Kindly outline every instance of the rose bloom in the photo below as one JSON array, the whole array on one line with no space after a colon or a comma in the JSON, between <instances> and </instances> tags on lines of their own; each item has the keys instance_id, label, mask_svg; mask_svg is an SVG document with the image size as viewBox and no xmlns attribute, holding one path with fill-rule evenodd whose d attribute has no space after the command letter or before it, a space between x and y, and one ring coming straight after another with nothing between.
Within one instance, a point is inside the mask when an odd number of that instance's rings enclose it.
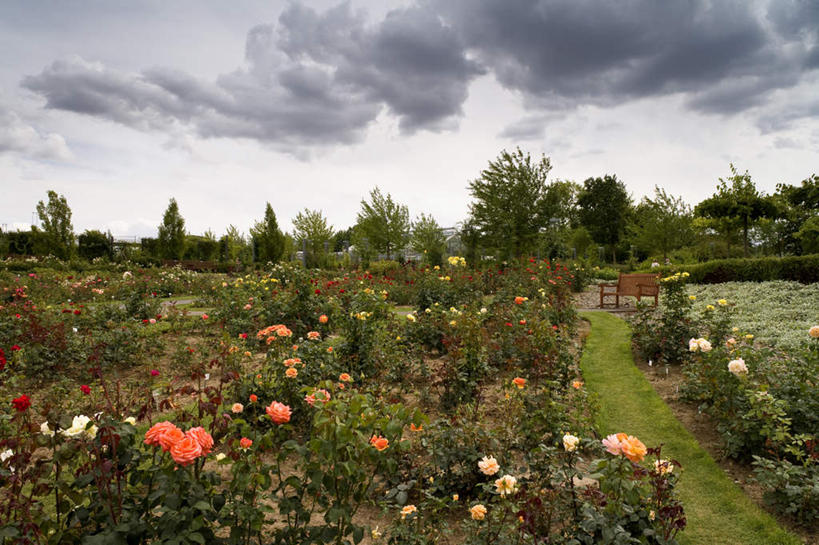
<instances>
[{"instance_id":1,"label":"rose bloom","mask_svg":"<svg viewBox=\"0 0 819 545\"><path fill-rule=\"evenodd\" d=\"M89 395L91 391L91 388L87 385L83 384L80 388L83 394L85 395Z\"/></svg>"},{"instance_id":2,"label":"rose bloom","mask_svg":"<svg viewBox=\"0 0 819 545\"><path fill-rule=\"evenodd\" d=\"M742 358L739 358L735 360L731 360L728 364L728 370L737 377L744 376L748 374L748 368L747 366Z\"/></svg>"},{"instance_id":3,"label":"rose bloom","mask_svg":"<svg viewBox=\"0 0 819 545\"><path fill-rule=\"evenodd\" d=\"M243 308L245 309L243 310L249 310L253 307L252 306L249 302L248 304L245 304Z\"/></svg>"},{"instance_id":4,"label":"rose bloom","mask_svg":"<svg viewBox=\"0 0 819 545\"><path fill-rule=\"evenodd\" d=\"M412 505L408 505L404 507L403 507L401 511L401 517L403 521L407 516L408 516L417 512L417 510L416 506Z\"/></svg>"},{"instance_id":5,"label":"rose bloom","mask_svg":"<svg viewBox=\"0 0 819 545\"><path fill-rule=\"evenodd\" d=\"M410 430L414 432L419 432L423 431L423 425L416 426L414 423L411 423L410 426Z\"/></svg>"},{"instance_id":6,"label":"rose bloom","mask_svg":"<svg viewBox=\"0 0 819 545\"><path fill-rule=\"evenodd\" d=\"M153 425L145 434L144 444L154 446L160 446L165 451L169 451L174 442L184 437L184 433L175 425L167 420Z\"/></svg>"},{"instance_id":7,"label":"rose bloom","mask_svg":"<svg viewBox=\"0 0 819 545\"><path fill-rule=\"evenodd\" d=\"M298 373L297 369L294 367L290 367L286 369L285 374L287 378L293 378L297 377Z\"/></svg>"},{"instance_id":8,"label":"rose bloom","mask_svg":"<svg viewBox=\"0 0 819 545\"><path fill-rule=\"evenodd\" d=\"M301 363L301 359L299 358L289 358L285 360L284 360L283 364L287 367L291 367L296 364Z\"/></svg>"},{"instance_id":9,"label":"rose bloom","mask_svg":"<svg viewBox=\"0 0 819 545\"><path fill-rule=\"evenodd\" d=\"M343 373L339 375L339 380L343 382L350 382L352 381L352 377L347 373Z\"/></svg>"},{"instance_id":10,"label":"rose bloom","mask_svg":"<svg viewBox=\"0 0 819 545\"><path fill-rule=\"evenodd\" d=\"M328 318L326 315L322 314L319 318L319 322L322 324L326 324L328 322Z\"/></svg>"},{"instance_id":11,"label":"rose bloom","mask_svg":"<svg viewBox=\"0 0 819 545\"><path fill-rule=\"evenodd\" d=\"M30 398L24 394L12 400L12 404L18 412L22 412L28 409L31 405Z\"/></svg>"},{"instance_id":12,"label":"rose bloom","mask_svg":"<svg viewBox=\"0 0 819 545\"><path fill-rule=\"evenodd\" d=\"M160 373L158 370L154 369L153 368L150 372L150 375L153 377L155 377L159 375Z\"/></svg>"},{"instance_id":13,"label":"rose bloom","mask_svg":"<svg viewBox=\"0 0 819 545\"><path fill-rule=\"evenodd\" d=\"M316 331L311 331L307 333L307 338L311 340L319 340L320 338L320 333Z\"/></svg>"},{"instance_id":14,"label":"rose bloom","mask_svg":"<svg viewBox=\"0 0 819 545\"><path fill-rule=\"evenodd\" d=\"M659 459L654 462L654 466L655 470L662 475L669 474L673 472L674 466L670 461L666 460Z\"/></svg>"},{"instance_id":15,"label":"rose bloom","mask_svg":"<svg viewBox=\"0 0 819 545\"><path fill-rule=\"evenodd\" d=\"M711 351L712 347L711 343L705 339L701 337L698 341L699 347L702 352L706 353L710 351Z\"/></svg>"},{"instance_id":16,"label":"rose bloom","mask_svg":"<svg viewBox=\"0 0 819 545\"><path fill-rule=\"evenodd\" d=\"M498 479L494 482L497 492L502 496L514 493L517 489L517 483L516 478L508 474Z\"/></svg>"},{"instance_id":17,"label":"rose bloom","mask_svg":"<svg viewBox=\"0 0 819 545\"><path fill-rule=\"evenodd\" d=\"M333 347L331 346L329 347L328 347L326 351L329 353L332 353L333 351Z\"/></svg>"},{"instance_id":18,"label":"rose bloom","mask_svg":"<svg viewBox=\"0 0 819 545\"><path fill-rule=\"evenodd\" d=\"M698 343L697 339L691 338L689 341L689 351L694 352L698 351L699 347L699 343Z\"/></svg>"},{"instance_id":19,"label":"rose bloom","mask_svg":"<svg viewBox=\"0 0 819 545\"><path fill-rule=\"evenodd\" d=\"M582 381L576 380L572 382L572 387L578 390L582 387L584 383Z\"/></svg>"},{"instance_id":20,"label":"rose bloom","mask_svg":"<svg viewBox=\"0 0 819 545\"><path fill-rule=\"evenodd\" d=\"M253 403L257 402L258 398L256 394L252 394L249 396L249 400L252 404Z\"/></svg>"},{"instance_id":21,"label":"rose bloom","mask_svg":"<svg viewBox=\"0 0 819 545\"><path fill-rule=\"evenodd\" d=\"M186 435L174 443L170 450L171 456L177 464L184 466L191 464L197 458L203 454L202 448L197 439L192 436Z\"/></svg>"},{"instance_id":22,"label":"rose bloom","mask_svg":"<svg viewBox=\"0 0 819 545\"><path fill-rule=\"evenodd\" d=\"M251 439L244 437L243 436L240 440L240 447L242 450L246 450L254 443Z\"/></svg>"},{"instance_id":23,"label":"rose bloom","mask_svg":"<svg viewBox=\"0 0 819 545\"><path fill-rule=\"evenodd\" d=\"M237 402L232 405L231 410L233 413L238 414L243 412L244 406L240 403Z\"/></svg>"},{"instance_id":24,"label":"rose bloom","mask_svg":"<svg viewBox=\"0 0 819 545\"><path fill-rule=\"evenodd\" d=\"M484 456L478 463L479 470L484 474L488 476L491 476L495 474L500 470L499 465L497 461L494 457L490 456Z\"/></svg>"},{"instance_id":25,"label":"rose bloom","mask_svg":"<svg viewBox=\"0 0 819 545\"><path fill-rule=\"evenodd\" d=\"M323 389L318 389L312 394L306 395L304 399L310 406L314 406L315 402L319 401L323 403L330 400L330 394L327 390Z\"/></svg>"},{"instance_id":26,"label":"rose bloom","mask_svg":"<svg viewBox=\"0 0 819 545\"><path fill-rule=\"evenodd\" d=\"M578 437L570 434L563 435L563 443L564 449L568 452L574 452L577 448L578 443L579 445L580 440Z\"/></svg>"},{"instance_id":27,"label":"rose bloom","mask_svg":"<svg viewBox=\"0 0 819 545\"><path fill-rule=\"evenodd\" d=\"M719 298L718 303L720 306L725 306L729 303L726 302L728 301L724 299L720 299Z\"/></svg>"},{"instance_id":28,"label":"rose bloom","mask_svg":"<svg viewBox=\"0 0 819 545\"><path fill-rule=\"evenodd\" d=\"M512 381L517 388L519 389L523 389L526 383L526 379L519 377L515 377Z\"/></svg>"},{"instance_id":29,"label":"rose bloom","mask_svg":"<svg viewBox=\"0 0 819 545\"><path fill-rule=\"evenodd\" d=\"M528 300L529 299L521 296L517 296L519 297L515 297L514 302L519 305Z\"/></svg>"},{"instance_id":30,"label":"rose bloom","mask_svg":"<svg viewBox=\"0 0 819 545\"><path fill-rule=\"evenodd\" d=\"M485 516L487 512L487 508L482 504L477 504L469 509L472 520L484 520Z\"/></svg>"},{"instance_id":31,"label":"rose bloom","mask_svg":"<svg viewBox=\"0 0 819 545\"><path fill-rule=\"evenodd\" d=\"M623 443L621 449L623 454L631 461L637 463L643 460L647 452L647 448L640 440L633 436L629 436Z\"/></svg>"},{"instance_id":32,"label":"rose bloom","mask_svg":"<svg viewBox=\"0 0 819 545\"><path fill-rule=\"evenodd\" d=\"M809 336L813 338L819 338L819 325L814 325L816 326L812 326L809 330Z\"/></svg>"},{"instance_id":33,"label":"rose bloom","mask_svg":"<svg viewBox=\"0 0 819 545\"><path fill-rule=\"evenodd\" d=\"M282 424L289 422L292 412L291 408L285 404L274 401L266 408L266 412L273 422L277 424Z\"/></svg>"},{"instance_id":34,"label":"rose bloom","mask_svg":"<svg viewBox=\"0 0 819 545\"><path fill-rule=\"evenodd\" d=\"M197 441L201 448L203 456L207 456L212 449L214 444L212 436L202 427L195 427L190 429L185 433L186 437L191 437Z\"/></svg>"},{"instance_id":35,"label":"rose bloom","mask_svg":"<svg viewBox=\"0 0 819 545\"><path fill-rule=\"evenodd\" d=\"M389 446L389 440L382 436L373 436L370 440L370 444L380 452L386 450Z\"/></svg>"},{"instance_id":36,"label":"rose bloom","mask_svg":"<svg viewBox=\"0 0 819 545\"><path fill-rule=\"evenodd\" d=\"M616 434L611 434L601 441L603 445L610 454L616 455L620 455L622 452L622 448L623 442L628 438L627 434L623 433Z\"/></svg>"}]
</instances>

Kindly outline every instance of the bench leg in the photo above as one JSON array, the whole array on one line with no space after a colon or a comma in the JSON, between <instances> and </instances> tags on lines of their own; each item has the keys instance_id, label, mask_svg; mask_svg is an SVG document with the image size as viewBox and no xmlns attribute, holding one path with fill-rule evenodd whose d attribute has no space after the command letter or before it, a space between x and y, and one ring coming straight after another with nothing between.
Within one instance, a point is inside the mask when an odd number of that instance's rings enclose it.
<instances>
[{"instance_id":1,"label":"bench leg","mask_svg":"<svg viewBox=\"0 0 819 545\"><path fill-rule=\"evenodd\" d=\"M616 296L615 294L616 302L616 308L619 308L619 294L617 294Z\"/></svg>"}]
</instances>

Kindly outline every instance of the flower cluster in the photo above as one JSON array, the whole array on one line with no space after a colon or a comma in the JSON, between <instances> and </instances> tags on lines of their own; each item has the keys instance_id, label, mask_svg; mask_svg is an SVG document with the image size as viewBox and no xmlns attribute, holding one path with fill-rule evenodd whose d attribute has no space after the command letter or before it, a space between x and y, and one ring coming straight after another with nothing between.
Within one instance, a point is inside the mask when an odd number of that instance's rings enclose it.
<instances>
[{"instance_id":1,"label":"flower cluster","mask_svg":"<svg viewBox=\"0 0 819 545\"><path fill-rule=\"evenodd\" d=\"M278 338L283 337L287 338L292 337L292 331L284 325L280 324L276 324L265 328L257 332L257 339L266 341L266 344L270 344Z\"/></svg>"},{"instance_id":2,"label":"flower cluster","mask_svg":"<svg viewBox=\"0 0 819 545\"><path fill-rule=\"evenodd\" d=\"M698 350L705 353L711 351L712 347L711 343L707 340L703 338L696 339L692 338L689 341L689 350L692 352L697 352Z\"/></svg>"},{"instance_id":3,"label":"flower cluster","mask_svg":"<svg viewBox=\"0 0 819 545\"><path fill-rule=\"evenodd\" d=\"M602 440L602 443L608 452L614 455L623 455L633 462L638 463L643 460L647 452L647 448L640 440L633 436L628 435L624 433L610 434L607 438Z\"/></svg>"},{"instance_id":4,"label":"flower cluster","mask_svg":"<svg viewBox=\"0 0 819 545\"><path fill-rule=\"evenodd\" d=\"M185 432L169 421L163 421L152 426L145 434L144 444L152 446L158 446L165 452L170 452L171 456L176 463L182 466L189 465L199 458L207 456L213 448L214 442L212 437L203 427L194 427Z\"/></svg>"}]
</instances>

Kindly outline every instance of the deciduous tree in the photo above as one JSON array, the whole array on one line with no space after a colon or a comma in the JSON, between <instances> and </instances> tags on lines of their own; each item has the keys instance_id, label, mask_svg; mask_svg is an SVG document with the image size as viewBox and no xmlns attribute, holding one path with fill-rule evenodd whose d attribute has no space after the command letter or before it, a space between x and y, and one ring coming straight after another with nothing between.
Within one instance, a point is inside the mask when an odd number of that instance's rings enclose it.
<instances>
[{"instance_id":1,"label":"deciduous tree","mask_svg":"<svg viewBox=\"0 0 819 545\"><path fill-rule=\"evenodd\" d=\"M423 255L426 262L431 265L441 265L443 256L446 249L446 240L443 230L432 215L428 215L421 213L412 226L412 233L410 241L410 245L415 252Z\"/></svg>"},{"instance_id":2,"label":"deciduous tree","mask_svg":"<svg viewBox=\"0 0 819 545\"><path fill-rule=\"evenodd\" d=\"M615 175L606 175L602 177L586 179L583 183L583 189L578 198L579 215L581 223L589 232L593 240L599 244L610 245L613 261L616 261L616 246L625 232L631 206L631 200L623 182L619 181Z\"/></svg>"},{"instance_id":3,"label":"deciduous tree","mask_svg":"<svg viewBox=\"0 0 819 545\"><path fill-rule=\"evenodd\" d=\"M357 222L355 228L355 236L357 244L365 253L368 248L386 254L387 259L392 258L392 253L405 247L408 240L411 226L407 206L396 203L388 193L385 197L377 187L370 192L370 201L361 200L361 209L357 215Z\"/></svg>"},{"instance_id":4,"label":"deciduous tree","mask_svg":"<svg viewBox=\"0 0 819 545\"><path fill-rule=\"evenodd\" d=\"M74 253L75 237L71 220L72 212L64 195L59 195L50 189L47 193L48 202L39 201L36 208L46 239L48 251L59 258L66 259Z\"/></svg>"}]
</instances>

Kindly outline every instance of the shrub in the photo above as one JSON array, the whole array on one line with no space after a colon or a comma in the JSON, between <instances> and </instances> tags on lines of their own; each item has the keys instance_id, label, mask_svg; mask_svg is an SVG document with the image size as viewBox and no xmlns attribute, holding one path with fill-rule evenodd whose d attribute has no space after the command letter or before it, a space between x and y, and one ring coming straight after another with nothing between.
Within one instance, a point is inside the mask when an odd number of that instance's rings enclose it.
<instances>
[{"instance_id":1,"label":"shrub","mask_svg":"<svg viewBox=\"0 0 819 545\"><path fill-rule=\"evenodd\" d=\"M680 271L689 272L691 283L720 283L734 281L751 281L758 282L776 280L790 280L805 283L812 283L819 282L819 253L801 256L791 256L780 258L774 257L743 259L730 259L716 260L694 265L685 265L674 268ZM665 273L667 268L660 269Z\"/></svg>"}]
</instances>

